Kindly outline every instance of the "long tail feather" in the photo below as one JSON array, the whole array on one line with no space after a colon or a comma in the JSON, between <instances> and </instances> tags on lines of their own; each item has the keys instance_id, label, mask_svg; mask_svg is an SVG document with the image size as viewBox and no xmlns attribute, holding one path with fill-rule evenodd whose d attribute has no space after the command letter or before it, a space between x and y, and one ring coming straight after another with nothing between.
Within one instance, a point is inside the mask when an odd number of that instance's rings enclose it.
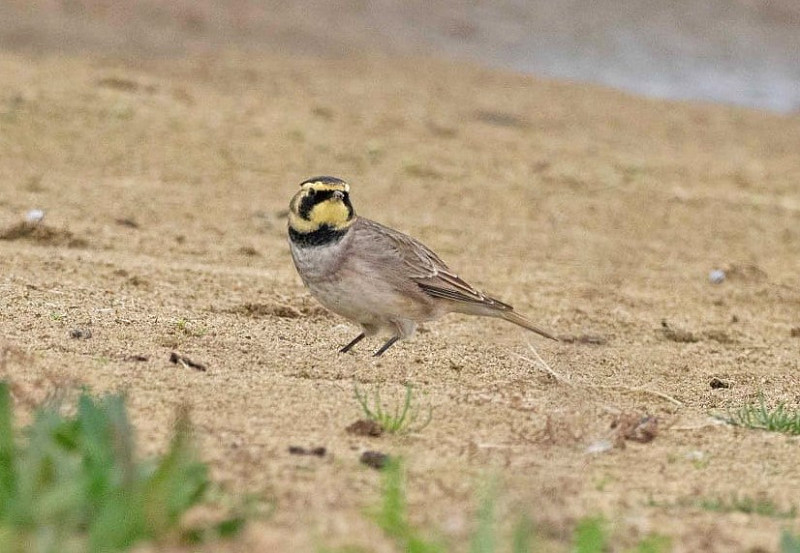
<instances>
[{"instance_id":1,"label":"long tail feather","mask_svg":"<svg viewBox=\"0 0 800 553\"><path fill-rule=\"evenodd\" d=\"M512 310L498 312L499 316L506 320L536 333L544 337L557 341L560 341L556 337L538 327L532 322L525 317Z\"/></svg>"}]
</instances>

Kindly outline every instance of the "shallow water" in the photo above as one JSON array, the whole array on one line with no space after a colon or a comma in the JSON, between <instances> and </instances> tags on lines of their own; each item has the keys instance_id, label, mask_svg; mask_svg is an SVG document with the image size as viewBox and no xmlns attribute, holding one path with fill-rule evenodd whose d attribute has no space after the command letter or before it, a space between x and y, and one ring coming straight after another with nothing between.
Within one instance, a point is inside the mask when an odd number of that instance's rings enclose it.
<instances>
[{"instance_id":1,"label":"shallow water","mask_svg":"<svg viewBox=\"0 0 800 553\"><path fill-rule=\"evenodd\" d=\"M568 1L528 0L506 0L499 2L460 3L458 9L434 7L429 10L405 9L394 13L396 33L398 18L404 28L399 40L407 33L436 50L538 75L571 80L595 82L654 97L678 99L695 99L743 105L782 112L800 110L800 2L792 0L692 0L674 1L652 0L580 0Z\"/></svg>"}]
</instances>

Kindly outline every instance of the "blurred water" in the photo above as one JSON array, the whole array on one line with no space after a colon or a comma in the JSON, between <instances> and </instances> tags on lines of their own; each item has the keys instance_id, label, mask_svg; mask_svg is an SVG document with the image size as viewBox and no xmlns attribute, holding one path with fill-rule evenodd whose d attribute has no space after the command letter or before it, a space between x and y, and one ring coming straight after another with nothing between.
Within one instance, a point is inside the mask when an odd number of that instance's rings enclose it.
<instances>
[{"instance_id":1,"label":"blurred water","mask_svg":"<svg viewBox=\"0 0 800 553\"><path fill-rule=\"evenodd\" d=\"M464 58L542 76L600 83L651 96L730 103L783 112L800 110L800 0L437 0L342 0L335 2L316 0L109 0L1 0L0 5L0 48L45 50L84 50L143 55L179 55L187 51L210 51L233 47L323 55L349 55L372 51Z\"/></svg>"},{"instance_id":2,"label":"blurred water","mask_svg":"<svg viewBox=\"0 0 800 553\"><path fill-rule=\"evenodd\" d=\"M468 57L534 74L572 80L595 82L650 96L677 99L695 99L736 104L783 112L800 109L800 0L497 0L493 2L453 2L445 9L433 2L429 10L401 10L389 17L402 20L418 40L450 55Z\"/></svg>"}]
</instances>

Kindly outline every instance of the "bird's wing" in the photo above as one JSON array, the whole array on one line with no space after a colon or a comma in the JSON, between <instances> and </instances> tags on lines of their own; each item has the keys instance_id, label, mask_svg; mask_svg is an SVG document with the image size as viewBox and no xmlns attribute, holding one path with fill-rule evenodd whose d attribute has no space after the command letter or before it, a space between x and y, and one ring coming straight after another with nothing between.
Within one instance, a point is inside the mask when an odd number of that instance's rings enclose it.
<instances>
[{"instance_id":1,"label":"bird's wing","mask_svg":"<svg viewBox=\"0 0 800 553\"><path fill-rule=\"evenodd\" d=\"M459 302L478 304L501 311L514 310L511 306L489 296L469 284L449 269L439 256L422 243L405 234L367 219L359 218L360 224L373 227L374 231L386 237L388 244L392 246L395 255L401 259L407 269L408 275L427 294L433 297Z\"/></svg>"}]
</instances>

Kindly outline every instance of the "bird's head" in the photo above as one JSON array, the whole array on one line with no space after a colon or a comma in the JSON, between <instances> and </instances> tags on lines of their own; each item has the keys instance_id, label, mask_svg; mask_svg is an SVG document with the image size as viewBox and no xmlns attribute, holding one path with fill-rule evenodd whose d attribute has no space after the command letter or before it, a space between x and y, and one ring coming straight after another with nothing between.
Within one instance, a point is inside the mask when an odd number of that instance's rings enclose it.
<instances>
[{"instance_id":1,"label":"bird's head","mask_svg":"<svg viewBox=\"0 0 800 553\"><path fill-rule=\"evenodd\" d=\"M300 184L300 190L295 194L290 203L289 218L289 230L299 235L310 235L314 233L343 233L354 221L356 216L349 198L349 185L344 181L335 177L322 176L309 179Z\"/></svg>"}]
</instances>

